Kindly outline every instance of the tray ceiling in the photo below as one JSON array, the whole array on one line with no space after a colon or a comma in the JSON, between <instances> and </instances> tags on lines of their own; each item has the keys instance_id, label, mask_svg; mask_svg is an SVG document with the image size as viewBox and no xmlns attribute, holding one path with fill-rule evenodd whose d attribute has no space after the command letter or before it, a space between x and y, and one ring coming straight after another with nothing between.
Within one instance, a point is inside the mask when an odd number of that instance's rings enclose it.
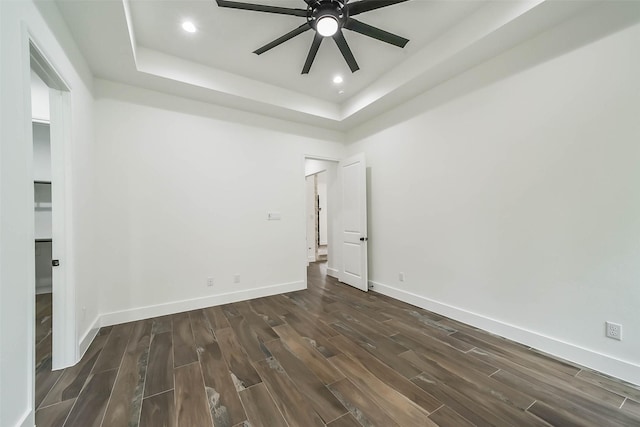
<instances>
[{"instance_id":1,"label":"tray ceiling","mask_svg":"<svg viewBox=\"0 0 640 427\"><path fill-rule=\"evenodd\" d=\"M332 39L324 40L308 76L300 73L314 33L309 31L259 56L251 52L302 24L305 18L217 7L215 0L57 0L56 4L95 76L216 104L328 128L347 130L427 90L574 15L593 2L535 1L468 1L414 0L361 14L359 20L410 39L404 50L345 29L345 35L361 69L352 74ZM304 9L303 0L242 0L248 2ZM192 34L185 32L180 25L186 20L193 21L198 31ZM343 84L334 84L332 80L337 74L344 78Z\"/></svg>"}]
</instances>

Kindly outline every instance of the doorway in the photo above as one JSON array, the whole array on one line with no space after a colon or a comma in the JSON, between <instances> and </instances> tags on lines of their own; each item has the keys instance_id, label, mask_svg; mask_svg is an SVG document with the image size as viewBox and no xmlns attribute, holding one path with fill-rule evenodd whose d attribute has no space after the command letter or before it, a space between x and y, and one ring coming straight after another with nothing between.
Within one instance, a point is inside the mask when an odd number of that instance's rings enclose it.
<instances>
[{"instance_id":1,"label":"doorway","mask_svg":"<svg viewBox=\"0 0 640 427\"><path fill-rule=\"evenodd\" d=\"M40 406L50 387L50 383L55 381L55 374L52 369L53 282L52 251L52 190L49 95L49 88L35 72L31 69L31 95L32 117L34 207L35 255L35 356L35 409Z\"/></svg>"},{"instance_id":2,"label":"doorway","mask_svg":"<svg viewBox=\"0 0 640 427\"><path fill-rule=\"evenodd\" d=\"M363 291L367 292L369 287L368 278L367 173L365 153L358 153L348 158L339 161L305 157L305 176L306 200L305 215L306 235L305 256L307 269L312 262L318 262L324 251L323 242L323 207L326 213L326 269L327 275ZM324 206L321 193L326 182L326 209Z\"/></svg>"},{"instance_id":3,"label":"doorway","mask_svg":"<svg viewBox=\"0 0 640 427\"><path fill-rule=\"evenodd\" d=\"M337 181L338 161L306 157L305 161L306 219L306 249L307 267L310 263L321 262L326 263L327 272L330 276L337 277L338 272L337 265L337 252L335 243L335 214L337 210Z\"/></svg>"},{"instance_id":4,"label":"doorway","mask_svg":"<svg viewBox=\"0 0 640 427\"><path fill-rule=\"evenodd\" d=\"M47 394L62 373L60 369L74 364L77 359L77 346L75 334L75 307L73 290L66 276L66 249L67 245L66 210L65 160L69 145L70 127L70 93L68 87L39 49L30 41L30 84L32 167L34 252L34 310L30 315L29 322L35 322L34 399L34 409L41 407Z\"/></svg>"}]
</instances>

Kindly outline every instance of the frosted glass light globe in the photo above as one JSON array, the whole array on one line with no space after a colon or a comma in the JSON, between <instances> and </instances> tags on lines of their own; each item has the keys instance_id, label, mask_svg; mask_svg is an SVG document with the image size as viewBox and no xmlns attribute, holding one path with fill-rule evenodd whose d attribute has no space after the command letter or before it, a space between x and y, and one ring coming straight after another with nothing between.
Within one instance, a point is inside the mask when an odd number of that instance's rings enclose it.
<instances>
[{"instance_id":1,"label":"frosted glass light globe","mask_svg":"<svg viewBox=\"0 0 640 427\"><path fill-rule=\"evenodd\" d=\"M338 29L338 23L336 19L332 16L324 16L319 18L316 25L317 32L322 36L325 37L333 36L337 31Z\"/></svg>"}]
</instances>

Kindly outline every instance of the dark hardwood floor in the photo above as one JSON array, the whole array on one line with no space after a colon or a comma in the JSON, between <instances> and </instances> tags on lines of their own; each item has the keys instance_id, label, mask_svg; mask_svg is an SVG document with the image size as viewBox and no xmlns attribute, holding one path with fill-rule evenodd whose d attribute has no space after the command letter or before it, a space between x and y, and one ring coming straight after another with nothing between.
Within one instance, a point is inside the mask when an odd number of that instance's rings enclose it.
<instances>
[{"instance_id":1,"label":"dark hardwood floor","mask_svg":"<svg viewBox=\"0 0 640 427\"><path fill-rule=\"evenodd\" d=\"M81 361L69 369L52 373L43 349L50 338L50 322L38 327L37 408L37 427L67 426L216 427L328 426L333 427L379 426L640 426L640 388L541 353L537 351L374 292L364 293L326 277L324 262L309 267L309 289L301 291L103 328ZM50 308L37 311L50 314Z\"/></svg>"}]
</instances>

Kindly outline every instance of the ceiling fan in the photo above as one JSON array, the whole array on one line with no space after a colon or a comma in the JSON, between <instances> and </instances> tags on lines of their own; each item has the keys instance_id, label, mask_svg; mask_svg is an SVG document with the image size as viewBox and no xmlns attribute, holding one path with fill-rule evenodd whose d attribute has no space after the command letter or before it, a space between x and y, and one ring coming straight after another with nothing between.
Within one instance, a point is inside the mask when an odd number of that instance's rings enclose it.
<instances>
[{"instance_id":1,"label":"ceiling fan","mask_svg":"<svg viewBox=\"0 0 640 427\"><path fill-rule=\"evenodd\" d=\"M231 8L304 17L306 18L306 22L298 27L253 52L259 55L311 29L316 31L313 41L301 73L308 75L322 40L326 37L332 37L352 72L358 71L359 67L343 34L342 29L347 29L402 48L410 41L405 38L364 23L353 18L354 15L404 2L409 0L361 0L351 3L347 0L303 0L306 4L306 9L289 8L224 0L216 0L219 7Z\"/></svg>"}]
</instances>

